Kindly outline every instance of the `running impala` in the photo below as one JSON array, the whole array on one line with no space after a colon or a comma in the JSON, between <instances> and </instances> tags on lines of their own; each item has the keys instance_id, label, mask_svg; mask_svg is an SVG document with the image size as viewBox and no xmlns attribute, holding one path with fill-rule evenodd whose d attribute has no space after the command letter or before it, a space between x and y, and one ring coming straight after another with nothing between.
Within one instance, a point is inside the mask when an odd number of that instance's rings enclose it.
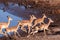
<instances>
[{"instance_id":1,"label":"running impala","mask_svg":"<svg viewBox=\"0 0 60 40\"><path fill-rule=\"evenodd\" d=\"M40 23L44 23L44 19L47 18L45 14L43 14L43 17L35 20L34 25L33 24L32 28L38 24L38 23L42 24Z\"/></svg>"},{"instance_id":2,"label":"running impala","mask_svg":"<svg viewBox=\"0 0 60 40\"><path fill-rule=\"evenodd\" d=\"M15 26L11 26L13 27L6 28L5 34L10 32L14 32L15 36L17 32L18 36L20 36L20 35L17 31L20 26L20 21L17 22L19 23Z\"/></svg>"},{"instance_id":3,"label":"running impala","mask_svg":"<svg viewBox=\"0 0 60 40\"><path fill-rule=\"evenodd\" d=\"M38 32L38 30L44 30L45 37L46 35L46 30L50 31L48 28L50 24L51 23L55 22L50 18L48 18L49 20L48 24L43 23L43 25L42 23L39 27L37 26L36 25L35 29L33 29L33 31L26 37L29 37L32 33L33 35Z\"/></svg>"},{"instance_id":4,"label":"running impala","mask_svg":"<svg viewBox=\"0 0 60 40\"><path fill-rule=\"evenodd\" d=\"M0 26L1 32L3 28L8 28L9 24L10 26L10 21L13 19L9 16L7 16L8 20L8 22L0 22Z\"/></svg>"},{"instance_id":5,"label":"running impala","mask_svg":"<svg viewBox=\"0 0 60 40\"><path fill-rule=\"evenodd\" d=\"M23 25L21 27L22 31L24 27L27 26L28 26L28 31L29 29L28 33L30 33L30 29L32 25L33 20L36 19L38 19L32 15L30 15L30 19L28 20L22 20L20 23L20 25Z\"/></svg>"}]
</instances>

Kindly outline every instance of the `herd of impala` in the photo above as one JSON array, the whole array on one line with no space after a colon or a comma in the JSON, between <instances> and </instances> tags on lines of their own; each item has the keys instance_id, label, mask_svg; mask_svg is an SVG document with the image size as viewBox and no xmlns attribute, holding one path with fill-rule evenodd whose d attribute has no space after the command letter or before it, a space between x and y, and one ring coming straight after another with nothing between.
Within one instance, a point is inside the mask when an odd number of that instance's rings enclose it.
<instances>
[{"instance_id":1,"label":"herd of impala","mask_svg":"<svg viewBox=\"0 0 60 40\"><path fill-rule=\"evenodd\" d=\"M18 36L20 36L19 32L17 31L19 27L20 28L22 28L20 29L26 32L27 32L27 30L25 28L26 25L28 27L28 36L26 37L29 37L32 33L33 35L39 31L37 30L44 30L44 34L46 35L46 30L50 31L48 28L50 24L51 23L55 22L50 18L49 19L44 13L42 18L36 18L34 15L30 15L30 19L28 20L24 20L16 21L19 23L15 26L9 27L10 23L10 21L13 19L9 16L7 16L8 20L8 22L0 22L0 33L5 34L9 33L10 32L14 32L15 36L17 32ZM44 22L45 17L46 19L47 17L49 21L47 24L45 23ZM3 27L5 30L5 32L2 32ZM41 24L39 26L35 26L38 24ZM34 23L34 24L33 25L33 23ZM32 30L32 31L31 32L31 30Z\"/></svg>"}]
</instances>

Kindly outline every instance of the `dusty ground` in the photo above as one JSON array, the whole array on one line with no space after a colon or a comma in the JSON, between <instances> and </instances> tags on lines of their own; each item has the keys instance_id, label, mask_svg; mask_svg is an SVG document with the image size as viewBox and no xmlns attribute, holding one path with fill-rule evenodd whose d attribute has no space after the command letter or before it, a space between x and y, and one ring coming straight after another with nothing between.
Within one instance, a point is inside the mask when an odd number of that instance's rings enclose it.
<instances>
[{"instance_id":1,"label":"dusty ground","mask_svg":"<svg viewBox=\"0 0 60 40\"><path fill-rule=\"evenodd\" d=\"M12 37L11 35L11 38L7 37L0 38L0 40L60 40L60 35L59 34L51 35L46 35L48 36L40 35L44 33L37 33L37 34L33 36L31 35L29 38L25 37L21 37L19 38L14 36Z\"/></svg>"}]
</instances>

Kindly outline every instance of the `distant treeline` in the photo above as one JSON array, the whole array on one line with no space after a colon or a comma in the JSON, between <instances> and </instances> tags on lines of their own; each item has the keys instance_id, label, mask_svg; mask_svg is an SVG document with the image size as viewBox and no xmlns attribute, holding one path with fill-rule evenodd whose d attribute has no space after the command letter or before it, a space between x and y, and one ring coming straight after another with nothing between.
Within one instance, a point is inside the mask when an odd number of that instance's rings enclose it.
<instances>
[{"instance_id":1,"label":"distant treeline","mask_svg":"<svg viewBox=\"0 0 60 40\"><path fill-rule=\"evenodd\" d=\"M18 3L19 5L23 4L24 5L32 4L35 3L36 4L45 2L51 4L51 5L55 5L60 4L60 1L58 0L0 0L0 3L4 3L6 6L8 3L9 2Z\"/></svg>"},{"instance_id":2,"label":"distant treeline","mask_svg":"<svg viewBox=\"0 0 60 40\"><path fill-rule=\"evenodd\" d=\"M23 5L27 8L37 8L43 12L49 13L53 12L51 13L55 13L60 12L60 5L59 0L55 1L57 0L0 0L0 3L6 4L4 5L7 6L9 5L9 2L16 3L20 6L21 5ZM56 2L56 3L55 4L55 2ZM47 10L47 11L46 12L46 10Z\"/></svg>"}]
</instances>

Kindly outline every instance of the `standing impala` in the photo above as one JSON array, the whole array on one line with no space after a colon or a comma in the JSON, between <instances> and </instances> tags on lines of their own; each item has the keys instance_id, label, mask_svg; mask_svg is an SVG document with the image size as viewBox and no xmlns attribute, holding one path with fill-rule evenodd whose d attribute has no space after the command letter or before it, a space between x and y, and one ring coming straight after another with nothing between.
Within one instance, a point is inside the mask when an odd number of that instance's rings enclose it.
<instances>
[{"instance_id":1,"label":"standing impala","mask_svg":"<svg viewBox=\"0 0 60 40\"><path fill-rule=\"evenodd\" d=\"M3 28L8 28L9 25L11 20L13 19L9 16L7 16L8 20L8 22L0 22L0 26L1 32Z\"/></svg>"},{"instance_id":2,"label":"standing impala","mask_svg":"<svg viewBox=\"0 0 60 40\"><path fill-rule=\"evenodd\" d=\"M49 20L48 24L42 23L44 24L42 24L38 27L39 26L34 27L36 28L32 30L34 31L29 34L33 34L33 35L39 31L37 30L44 30L44 34L46 35L46 30L50 31L48 28L50 24L51 23L55 22L50 18L48 18ZM31 35L26 36L29 37Z\"/></svg>"},{"instance_id":3,"label":"standing impala","mask_svg":"<svg viewBox=\"0 0 60 40\"><path fill-rule=\"evenodd\" d=\"M18 36L20 36L20 35L17 31L20 26L20 21L17 22L19 23L15 26L9 27L11 28L6 28L6 29L5 33L14 32L15 36L17 32Z\"/></svg>"},{"instance_id":4,"label":"standing impala","mask_svg":"<svg viewBox=\"0 0 60 40\"><path fill-rule=\"evenodd\" d=\"M36 26L39 22L40 24L43 23L44 23L44 18L47 18L45 14L43 14L43 17L35 20L34 25L32 27Z\"/></svg>"},{"instance_id":5,"label":"standing impala","mask_svg":"<svg viewBox=\"0 0 60 40\"><path fill-rule=\"evenodd\" d=\"M30 29L32 25L33 20L37 18L31 15L30 16L30 20L22 20L20 23L21 26L22 24L21 28L23 31L24 26L28 26L28 31L29 29L28 33L30 33Z\"/></svg>"}]
</instances>

